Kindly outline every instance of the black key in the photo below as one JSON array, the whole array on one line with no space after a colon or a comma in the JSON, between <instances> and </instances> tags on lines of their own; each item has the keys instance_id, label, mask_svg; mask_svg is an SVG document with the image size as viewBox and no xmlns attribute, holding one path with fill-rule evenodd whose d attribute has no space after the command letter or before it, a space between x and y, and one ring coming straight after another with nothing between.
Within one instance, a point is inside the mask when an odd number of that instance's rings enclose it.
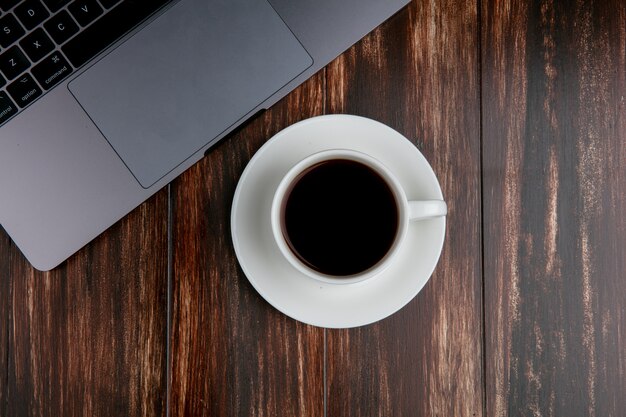
<instances>
[{"instance_id":1,"label":"black key","mask_svg":"<svg viewBox=\"0 0 626 417\"><path fill-rule=\"evenodd\" d=\"M0 87L3 87L6 83L6 81L2 75L0 75Z\"/></svg>"},{"instance_id":2,"label":"black key","mask_svg":"<svg viewBox=\"0 0 626 417\"><path fill-rule=\"evenodd\" d=\"M27 0L14 9L14 13L27 30L31 30L45 20L50 14L39 0Z\"/></svg>"},{"instance_id":3,"label":"black key","mask_svg":"<svg viewBox=\"0 0 626 417\"><path fill-rule=\"evenodd\" d=\"M53 13L59 10L68 3L69 3L70 0L43 0L45 4Z\"/></svg>"},{"instance_id":4,"label":"black key","mask_svg":"<svg viewBox=\"0 0 626 417\"><path fill-rule=\"evenodd\" d=\"M82 65L118 39L159 8L171 0L126 0L110 11L102 18L97 21L66 44L62 49L69 60L75 67Z\"/></svg>"},{"instance_id":5,"label":"black key","mask_svg":"<svg viewBox=\"0 0 626 417\"><path fill-rule=\"evenodd\" d=\"M101 6L94 0L76 0L68 6L68 9L73 16L78 22L82 27L86 26L98 17L103 13Z\"/></svg>"},{"instance_id":6,"label":"black key","mask_svg":"<svg viewBox=\"0 0 626 417\"><path fill-rule=\"evenodd\" d=\"M0 9L4 10L2 11L7 11L9 10L17 4L21 0L0 0Z\"/></svg>"},{"instance_id":7,"label":"black key","mask_svg":"<svg viewBox=\"0 0 626 417\"><path fill-rule=\"evenodd\" d=\"M100 3L106 8L110 8L117 4L121 0L100 0Z\"/></svg>"},{"instance_id":8,"label":"black key","mask_svg":"<svg viewBox=\"0 0 626 417\"><path fill-rule=\"evenodd\" d=\"M0 19L0 45L5 48L13 43L22 36L25 32L21 25L19 24L17 20L12 14L8 14Z\"/></svg>"},{"instance_id":9,"label":"black key","mask_svg":"<svg viewBox=\"0 0 626 417\"><path fill-rule=\"evenodd\" d=\"M17 46L13 46L2 54L0 57L0 69L6 78L10 80L18 76L30 66L30 63L26 57Z\"/></svg>"},{"instance_id":10,"label":"black key","mask_svg":"<svg viewBox=\"0 0 626 417\"><path fill-rule=\"evenodd\" d=\"M56 43L60 45L76 33L78 32L79 28L67 11L62 11L44 23L44 27Z\"/></svg>"},{"instance_id":11,"label":"black key","mask_svg":"<svg viewBox=\"0 0 626 417\"><path fill-rule=\"evenodd\" d=\"M33 78L29 74L25 74L7 87L8 92L20 107L25 107L42 94L41 90Z\"/></svg>"},{"instance_id":12,"label":"black key","mask_svg":"<svg viewBox=\"0 0 626 417\"><path fill-rule=\"evenodd\" d=\"M20 45L29 58L34 62L38 61L51 51L54 49L54 44L50 38L46 34L43 29L39 28L20 41Z\"/></svg>"},{"instance_id":13,"label":"black key","mask_svg":"<svg viewBox=\"0 0 626 417\"><path fill-rule=\"evenodd\" d=\"M7 120L12 116L17 113L18 110L14 103L11 100L6 92L0 90L0 125Z\"/></svg>"},{"instance_id":14,"label":"black key","mask_svg":"<svg viewBox=\"0 0 626 417\"><path fill-rule=\"evenodd\" d=\"M34 67L31 71L33 75L42 87L47 90L51 88L65 78L72 72L72 68L60 52L57 51L44 59L41 63Z\"/></svg>"}]
</instances>

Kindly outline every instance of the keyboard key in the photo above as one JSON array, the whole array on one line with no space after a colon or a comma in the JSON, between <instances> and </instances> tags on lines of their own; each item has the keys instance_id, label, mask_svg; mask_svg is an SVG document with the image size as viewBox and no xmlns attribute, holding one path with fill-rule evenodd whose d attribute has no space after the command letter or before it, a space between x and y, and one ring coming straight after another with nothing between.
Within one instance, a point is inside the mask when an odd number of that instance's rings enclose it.
<instances>
[{"instance_id":1,"label":"keyboard key","mask_svg":"<svg viewBox=\"0 0 626 417\"><path fill-rule=\"evenodd\" d=\"M30 66L30 63L26 57L17 46L13 46L2 54L0 56L0 70L6 78L10 80L18 76Z\"/></svg>"},{"instance_id":2,"label":"keyboard key","mask_svg":"<svg viewBox=\"0 0 626 417\"><path fill-rule=\"evenodd\" d=\"M110 8L117 4L121 0L100 0L100 3L106 8Z\"/></svg>"},{"instance_id":3,"label":"keyboard key","mask_svg":"<svg viewBox=\"0 0 626 417\"><path fill-rule=\"evenodd\" d=\"M32 77L28 74L25 74L7 87L8 92L15 101L20 107L25 107L42 94L41 90Z\"/></svg>"},{"instance_id":4,"label":"keyboard key","mask_svg":"<svg viewBox=\"0 0 626 417\"><path fill-rule=\"evenodd\" d=\"M0 0L0 9L4 10L2 11L7 11L9 10L17 4L21 0Z\"/></svg>"},{"instance_id":5,"label":"keyboard key","mask_svg":"<svg viewBox=\"0 0 626 417\"><path fill-rule=\"evenodd\" d=\"M68 3L69 3L70 0L43 0L45 4L53 13L59 10Z\"/></svg>"},{"instance_id":6,"label":"keyboard key","mask_svg":"<svg viewBox=\"0 0 626 417\"><path fill-rule=\"evenodd\" d=\"M6 81L2 75L0 75L0 88L4 86L6 83Z\"/></svg>"},{"instance_id":7,"label":"keyboard key","mask_svg":"<svg viewBox=\"0 0 626 417\"><path fill-rule=\"evenodd\" d=\"M6 92L0 90L0 124L1 124L17 113L18 110L14 103L11 100Z\"/></svg>"},{"instance_id":8,"label":"keyboard key","mask_svg":"<svg viewBox=\"0 0 626 417\"><path fill-rule=\"evenodd\" d=\"M50 38L46 34L43 29L39 28L20 41L20 45L26 54L33 62L37 62L47 54L54 49L54 44Z\"/></svg>"},{"instance_id":9,"label":"keyboard key","mask_svg":"<svg viewBox=\"0 0 626 417\"><path fill-rule=\"evenodd\" d=\"M62 11L44 23L44 27L53 40L59 45L65 42L79 30L78 26L66 11Z\"/></svg>"},{"instance_id":10,"label":"keyboard key","mask_svg":"<svg viewBox=\"0 0 626 417\"><path fill-rule=\"evenodd\" d=\"M85 63L122 36L163 5L169 2L169 0L155 0L151 1L133 0L125 0L66 44L62 49L65 54L75 68Z\"/></svg>"},{"instance_id":11,"label":"keyboard key","mask_svg":"<svg viewBox=\"0 0 626 417\"><path fill-rule=\"evenodd\" d=\"M0 44L4 49L13 43L22 36L25 32L21 25L19 24L17 20L12 14L9 14L0 18Z\"/></svg>"},{"instance_id":12,"label":"keyboard key","mask_svg":"<svg viewBox=\"0 0 626 417\"><path fill-rule=\"evenodd\" d=\"M101 6L94 0L76 0L68 6L68 9L72 15L78 22L82 27L86 26L98 17L103 13Z\"/></svg>"},{"instance_id":13,"label":"keyboard key","mask_svg":"<svg viewBox=\"0 0 626 417\"><path fill-rule=\"evenodd\" d=\"M72 72L72 68L60 52L57 51L44 59L41 63L34 67L31 72L42 87L47 90L53 87L65 78Z\"/></svg>"},{"instance_id":14,"label":"keyboard key","mask_svg":"<svg viewBox=\"0 0 626 417\"><path fill-rule=\"evenodd\" d=\"M27 30L31 30L45 20L50 14L39 0L27 0L14 9L14 13Z\"/></svg>"}]
</instances>

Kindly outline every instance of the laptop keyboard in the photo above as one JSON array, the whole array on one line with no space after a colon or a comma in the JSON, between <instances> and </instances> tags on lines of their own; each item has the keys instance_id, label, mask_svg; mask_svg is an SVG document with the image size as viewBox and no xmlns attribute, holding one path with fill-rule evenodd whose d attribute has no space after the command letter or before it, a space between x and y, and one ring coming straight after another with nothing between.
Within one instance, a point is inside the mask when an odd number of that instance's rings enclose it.
<instances>
[{"instance_id":1,"label":"laptop keyboard","mask_svg":"<svg viewBox=\"0 0 626 417\"><path fill-rule=\"evenodd\" d=\"M0 125L28 106L114 42L170 0L0 0L0 98Z\"/></svg>"}]
</instances>

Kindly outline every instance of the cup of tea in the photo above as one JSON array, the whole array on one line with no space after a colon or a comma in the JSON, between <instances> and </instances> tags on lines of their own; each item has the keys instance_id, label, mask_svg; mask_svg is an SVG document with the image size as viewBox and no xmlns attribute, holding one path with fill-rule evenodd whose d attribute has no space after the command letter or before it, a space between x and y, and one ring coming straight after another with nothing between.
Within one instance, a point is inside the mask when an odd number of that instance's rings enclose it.
<instances>
[{"instance_id":1,"label":"cup of tea","mask_svg":"<svg viewBox=\"0 0 626 417\"><path fill-rule=\"evenodd\" d=\"M388 168L372 156L351 149L332 149L313 154L300 161L287 172L280 182L274 195L271 208L271 226L274 239L282 254L294 268L313 279L330 284L353 284L378 276L393 263L407 235L411 222L447 215L447 204L442 200L409 201L400 182Z\"/></svg>"}]
</instances>

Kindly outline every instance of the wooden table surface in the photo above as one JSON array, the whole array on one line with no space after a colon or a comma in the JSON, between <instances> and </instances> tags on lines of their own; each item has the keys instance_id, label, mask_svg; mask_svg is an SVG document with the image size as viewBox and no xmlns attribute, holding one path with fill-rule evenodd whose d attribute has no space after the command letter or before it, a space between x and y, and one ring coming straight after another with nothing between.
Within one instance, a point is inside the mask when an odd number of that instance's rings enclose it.
<instances>
[{"instance_id":1,"label":"wooden table surface","mask_svg":"<svg viewBox=\"0 0 626 417\"><path fill-rule=\"evenodd\" d=\"M0 416L506 416L626 416L626 1L507 0L455 1L416 0L260 117L56 270L49 273L34 272L4 232L0 230ZM299 120L326 113L354 113L384 122L409 137L433 165L449 205L447 236L440 262L425 289L400 312L374 325L348 330L327 330L298 323L275 310L254 291L239 268L230 239L229 214L236 183L249 159L273 134Z\"/></svg>"}]
</instances>

